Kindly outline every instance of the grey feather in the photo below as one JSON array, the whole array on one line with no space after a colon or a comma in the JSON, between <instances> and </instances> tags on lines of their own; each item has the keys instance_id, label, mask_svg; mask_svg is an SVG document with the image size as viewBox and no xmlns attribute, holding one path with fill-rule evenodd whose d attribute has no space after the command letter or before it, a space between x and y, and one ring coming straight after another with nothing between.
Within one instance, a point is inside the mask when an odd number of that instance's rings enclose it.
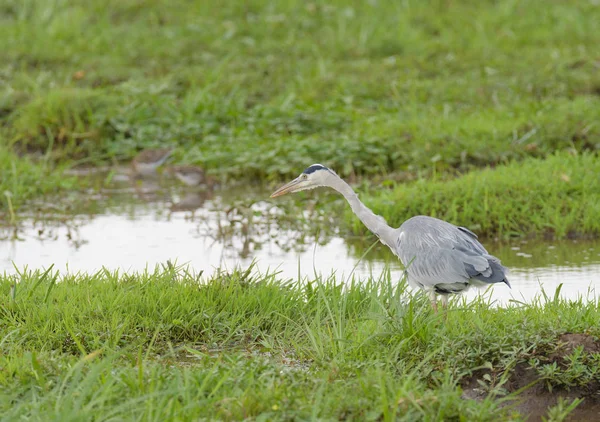
<instances>
[{"instance_id":1,"label":"grey feather","mask_svg":"<svg viewBox=\"0 0 600 422\"><path fill-rule=\"evenodd\" d=\"M457 226L458 229L468 234L473 237L473 238L478 239L478 237L475 233L470 230L466 228L461 226Z\"/></svg>"},{"instance_id":2,"label":"grey feather","mask_svg":"<svg viewBox=\"0 0 600 422\"><path fill-rule=\"evenodd\" d=\"M506 270L497 258L489 254L477 239L476 235L466 228L456 226L435 218L424 216L417 216L406 221L397 231L397 239L394 251L405 265L409 283L422 288L431 288L437 293L444 294L460 292L475 284L489 284L503 282L510 286L506 277Z\"/></svg>"}]
</instances>

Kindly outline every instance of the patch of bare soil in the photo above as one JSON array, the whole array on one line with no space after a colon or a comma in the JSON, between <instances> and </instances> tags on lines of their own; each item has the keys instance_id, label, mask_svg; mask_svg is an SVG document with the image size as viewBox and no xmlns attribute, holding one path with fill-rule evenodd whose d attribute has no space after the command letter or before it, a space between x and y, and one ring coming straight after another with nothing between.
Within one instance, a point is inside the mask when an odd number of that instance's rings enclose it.
<instances>
[{"instance_id":1,"label":"patch of bare soil","mask_svg":"<svg viewBox=\"0 0 600 422\"><path fill-rule=\"evenodd\" d=\"M542 417L547 417L547 410L556 405L561 397L570 402L578 398L584 399L568 417L567 421L600 421L600 382L594 382L584 386L567 389L553 387L551 391L534 369L529 367L528 363L519 363L512 369L509 380L503 387L511 393L524 389L518 394L515 402L507 403L531 422L542 421ZM556 350L545 358L549 362L556 362L564 365L565 357L569 355L578 347L582 346L584 351L588 353L600 353L600 341L587 334L574 334L570 333L561 335L558 339ZM489 374L492 379L498 378L498 374L494 374L489 370L478 370L462 382L463 398L467 399L482 400L487 394L478 381L483 379L484 375Z\"/></svg>"},{"instance_id":2,"label":"patch of bare soil","mask_svg":"<svg viewBox=\"0 0 600 422\"><path fill-rule=\"evenodd\" d=\"M554 357L563 357L572 353L576 347L583 346L583 351L590 353L600 353L600 341L589 335L585 334L568 333L560 336L559 339L559 343L563 346L559 348L560 352L563 352L559 355L555 355Z\"/></svg>"}]
</instances>

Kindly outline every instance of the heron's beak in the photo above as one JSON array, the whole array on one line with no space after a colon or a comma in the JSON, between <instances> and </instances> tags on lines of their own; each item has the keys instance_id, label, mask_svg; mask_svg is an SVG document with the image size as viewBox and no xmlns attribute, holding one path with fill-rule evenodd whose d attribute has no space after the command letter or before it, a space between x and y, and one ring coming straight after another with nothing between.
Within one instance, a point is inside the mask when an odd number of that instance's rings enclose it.
<instances>
[{"instance_id":1,"label":"heron's beak","mask_svg":"<svg viewBox=\"0 0 600 422\"><path fill-rule=\"evenodd\" d=\"M297 178L281 187L271 194L270 197L273 198L297 191L299 187L301 187L304 181L299 178Z\"/></svg>"}]
</instances>

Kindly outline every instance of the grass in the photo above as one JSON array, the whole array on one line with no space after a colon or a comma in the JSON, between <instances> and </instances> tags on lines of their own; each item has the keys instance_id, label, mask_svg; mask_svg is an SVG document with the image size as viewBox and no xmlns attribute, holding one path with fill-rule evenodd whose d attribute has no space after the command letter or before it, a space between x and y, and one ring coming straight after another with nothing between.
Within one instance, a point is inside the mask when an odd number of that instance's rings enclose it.
<instances>
[{"instance_id":1,"label":"grass","mask_svg":"<svg viewBox=\"0 0 600 422\"><path fill-rule=\"evenodd\" d=\"M10 0L0 8L0 36L3 40L0 98L3 131L17 148L50 149L55 159L82 158L97 161L129 159L141 148L170 145L176 147L175 160L201 164L224 178L272 179L291 176L312 162L327 162L345 176L353 174L376 175L391 171L463 170L535 156L542 157L561 149L599 150L600 77L597 71L600 37L594 26L600 16L598 7L588 2L576 6L532 0L524 2L420 2L414 1L369 3L337 1L324 5L287 0L274 4L260 0L233 2L224 7L218 2L166 2L157 0L92 2L59 0L52 2Z\"/></svg>"},{"instance_id":2,"label":"grass","mask_svg":"<svg viewBox=\"0 0 600 422\"><path fill-rule=\"evenodd\" d=\"M174 147L173 161L199 164L223 180L272 182L291 177L313 162L324 162L344 177L365 176L368 182L395 173L403 179L426 179L405 191L449 189L417 202L420 214L426 210L458 220L454 186L474 187L469 177L445 184L437 181L491 166L506 174L529 158L544 159L560 152L597 154L600 149L600 86L600 33L594 29L600 10L593 2L570 4L537 0L484 2L407 1L306 3L289 0L273 3L262 0L228 3L148 0L91 2L82 0L71 1L9 0L0 5L0 141L0 161L22 161L18 166L32 171L16 183L29 189L14 190L20 204L47 191L32 181L51 168L128 160L142 148ZM526 212L537 205L498 207L505 212L480 213L469 204L460 219L487 234L504 236L523 231L554 232L561 237L573 231L573 214L581 214L582 204L574 211L560 209L548 219ZM575 232L598 233L595 210ZM536 184L535 171L523 171L517 191ZM408 214L389 206L393 222ZM552 197L558 197L563 186L555 182ZM64 190L76 184L62 181L55 188ZM44 160L17 158L33 152ZM5 199L0 205L8 216L10 206Z\"/></svg>"},{"instance_id":3,"label":"grass","mask_svg":"<svg viewBox=\"0 0 600 422\"><path fill-rule=\"evenodd\" d=\"M274 275L258 275L251 270L219 274L203 282L185 269L168 266L148 273L122 274L101 270L94 274L61 275L53 271L21 273L0 278L0 321L1 411L5 420L90 420L187 420L195 418L230 420L348 419L353 420L520 420L517 408L505 405L514 399L507 382L517 366L526 364L541 381L557 390L585 388L599 382L596 354L580 347L560 358L552 357L560 347L559 335L572 332L598 337L600 324L597 302L568 302L553 296L530 304L498 309L481 299L470 304L454 302L446 324L433 314L425 297L409 295L403 284L394 285L387 277L341 288L334 279L284 283ZM480 400L461 399L461 385L475 376L486 393ZM559 414L570 403L553 410Z\"/></svg>"},{"instance_id":4,"label":"grass","mask_svg":"<svg viewBox=\"0 0 600 422\"><path fill-rule=\"evenodd\" d=\"M560 238L585 235L592 236L600 234L600 185L597 178L600 173L600 161L595 153L577 155L563 153L551 156L546 159L531 159L491 169L470 172L462 177L448 180L421 179L413 183L397 185L368 194L364 200L377 212L386 218L389 224L396 227L412 216L422 214L431 215L467 227L481 235L503 237L531 235L544 235ZM347 208L344 218L354 233L366 234L366 229Z\"/></svg>"},{"instance_id":5,"label":"grass","mask_svg":"<svg viewBox=\"0 0 600 422\"><path fill-rule=\"evenodd\" d=\"M65 177L63 171L67 165L63 164L55 165L47 160L41 159L36 161L25 157L20 157L0 143L0 200L0 219L13 224L18 220L17 212L27 201L37 197L43 199L45 195L55 194L61 191L73 190L85 186L85 182L72 177Z\"/></svg>"}]
</instances>

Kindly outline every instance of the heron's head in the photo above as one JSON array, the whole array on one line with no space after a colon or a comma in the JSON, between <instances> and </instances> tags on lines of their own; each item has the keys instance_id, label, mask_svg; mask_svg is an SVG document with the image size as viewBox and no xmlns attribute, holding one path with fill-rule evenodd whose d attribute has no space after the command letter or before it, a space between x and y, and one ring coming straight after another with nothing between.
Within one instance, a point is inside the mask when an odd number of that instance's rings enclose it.
<instances>
[{"instance_id":1,"label":"heron's head","mask_svg":"<svg viewBox=\"0 0 600 422\"><path fill-rule=\"evenodd\" d=\"M327 186L327 182L330 177L336 173L321 164L313 164L307 168L295 179L281 187L271 194L272 198L290 193L298 192L304 190L312 189L323 186Z\"/></svg>"}]
</instances>

